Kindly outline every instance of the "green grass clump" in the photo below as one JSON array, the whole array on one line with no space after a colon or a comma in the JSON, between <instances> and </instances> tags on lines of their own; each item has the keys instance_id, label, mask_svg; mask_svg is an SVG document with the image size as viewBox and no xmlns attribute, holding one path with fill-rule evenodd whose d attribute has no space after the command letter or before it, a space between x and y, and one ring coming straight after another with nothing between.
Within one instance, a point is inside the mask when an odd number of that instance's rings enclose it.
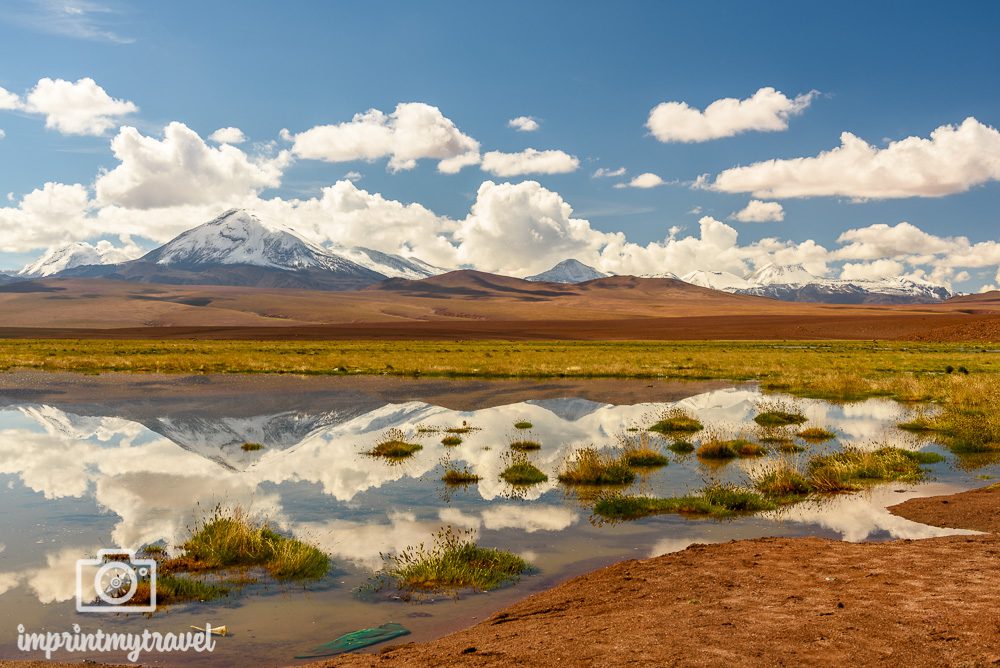
<instances>
[{"instance_id":1,"label":"green grass clump","mask_svg":"<svg viewBox=\"0 0 1000 668\"><path fill-rule=\"evenodd\" d=\"M449 485L465 485L480 481L482 478L467 468L460 469L448 467L442 477L442 481Z\"/></svg>"},{"instance_id":2,"label":"green grass clump","mask_svg":"<svg viewBox=\"0 0 1000 668\"><path fill-rule=\"evenodd\" d=\"M433 544L429 547L422 545L408 548L397 554L386 558L387 563L380 575L394 582L399 589L423 591L444 591L464 589L487 591L498 588L514 580L530 569L529 564L519 556L500 549L479 547L471 538L469 534L463 535L456 532L449 526L435 535Z\"/></svg>"},{"instance_id":3,"label":"green grass clump","mask_svg":"<svg viewBox=\"0 0 1000 668\"><path fill-rule=\"evenodd\" d=\"M156 581L156 596L158 605L196 601L210 601L228 596L230 589L221 584L206 582L200 579L168 573L158 574ZM150 587L148 581L142 581L137 584L136 590L131 600L133 604L148 604L150 600Z\"/></svg>"},{"instance_id":4,"label":"green grass clump","mask_svg":"<svg viewBox=\"0 0 1000 668\"><path fill-rule=\"evenodd\" d=\"M250 442L246 442L241 445L241 449L248 452L261 450L265 447L259 443Z\"/></svg>"},{"instance_id":5,"label":"green grass clump","mask_svg":"<svg viewBox=\"0 0 1000 668\"><path fill-rule=\"evenodd\" d=\"M635 474L623 459L600 451L595 448L591 447L581 449L568 458L558 476L558 480L562 483L572 485L623 485L631 483L635 478Z\"/></svg>"},{"instance_id":6,"label":"green grass clump","mask_svg":"<svg viewBox=\"0 0 1000 668\"><path fill-rule=\"evenodd\" d=\"M537 450L541 449L541 444L537 441L526 439L512 441L510 444L510 448L514 450L523 452Z\"/></svg>"},{"instance_id":7,"label":"green grass clump","mask_svg":"<svg viewBox=\"0 0 1000 668\"><path fill-rule=\"evenodd\" d=\"M787 440L778 443L777 448L780 452L787 454L791 454L803 452L807 449L806 447L798 444L791 440Z\"/></svg>"},{"instance_id":8,"label":"green grass clump","mask_svg":"<svg viewBox=\"0 0 1000 668\"><path fill-rule=\"evenodd\" d=\"M743 438L735 439L721 440L715 439L704 442L697 450L697 457L705 459L729 459L760 456L766 454L766 447Z\"/></svg>"},{"instance_id":9,"label":"green grass clump","mask_svg":"<svg viewBox=\"0 0 1000 668\"><path fill-rule=\"evenodd\" d=\"M666 434L681 433L691 433L699 431L704 428L702 423L682 410L676 408L663 415L659 421L652 425L648 430Z\"/></svg>"},{"instance_id":10,"label":"green grass clump","mask_svg":"<svg viewBox=\"0 0 1000 668\"><path fill-rule=\"evenodd\" d=\"M933 464L945 461L945 457L939 453L928 451L915 451L903 450L904 456L908 457L919 464Z\"/></svg>"},{"instance_id":11,"label":"green grass clump","mask_svg":"<svg viewBox=\"0 0 1000 668\"><path fill-rule=\"evenodd\" d=\"M806 417L800 413L781 410L770 410L759 413L753 420L759 425L769 427L801 424L807 421Z\"/></svg>"},{"instance_id":12,"label":"green grass clump","mask_svg":"<svg viewBox=\"0 0 1000 668\"><path fill-rule=\"evenodd\" d=\"M704 516L720 518L727 517L737 513L746 513L774 509L774 503L754 491L720 483L716 483L704 489L700 494L677 497L661 498L620 494L614 493L602 495L595 504L593 513L607 520L629 520L659 514L674 514Z\"/></svg>"},{"instance_id":13,"label":"green grass clump","mask_svg":"<svg viewBox=\"0 0 1000 668\"><path fill-rule=\"evenodd\" d=\"M462 437L455 435L450 435L443 438L440 442L445 446L452 447L460 445L463 441Z\"/></svg>"},{"instance_id":14,"label":"green grass clump","mask_svg":"<svg viewBox=\"0 0 1000 668\"><path fill-rule=\"evenodd\" d=\"M924 477L925 473L920 464L932 457L941 457L935 453L917 453L893 447L884 447L871 451L865 451L852 448L836 453L814 457L808 462L809 482L816 491L831 492L854 490L860 484L887 481L917 481Z\"/></svg>"},{"instance_id":15,"label":"green grass clump","mask_svg":"<svg viewBox=\"0 0 1000 668\"><path fill-rule=\"evenodd\" d=\"M819 427L812 427L799 431L797 435L804 440L811 441L820 442L833 439L836 435L834 432L828 429Z\"/></svg>"},{"instance_id":16,"label":"green grass clump","mask_svg":"<svg viewBox=\"0 0 1000 668\"><path fill-rule=\"evenodd\" d=\"M509 464L500 475L501 479L511 485L518 486L525 486L545 482L549 479L545 473L529 462L523 454L517 453L516 456L512 457Z\"/></svg>"},{"instance_id":17,"label":"green grass clump","mask_svg":"<svg viewBox=\"0 0 1000 668\"><path fill-rule=\"evenodd\" d=\"M626 464L631 467L638 468L652 468L666 466L669 462L668 458L660 452L652 448L645 447L626 449L622 457Z\"/></svg>"},{"instance_id":18,"label":"green grass clump","mask_svg":"<svg viewBox=\"0 0 1000 668\"><path fill-rule=\"evenodd\" d=\"M754 487L761 493L770 498L785 501L796 500L811 493L813 488L809 480L796 469L785 461L770 469L756 475L753 479Z\"/></svg>"},{"instance_id":19,"label":"green grass clump","mask_svg":"<svg viewBox=\"0 0 1000 668\"><path fill-rule=\"evenodd\" d=\"M181 563L197 562L203 569L217 569L233 567L256 566L264 567L276 579L308 579L324 577L329 568L329 557L317 548L296 539L280 535L267 526L252 522L244 510L236 509L227 514L217 510L215 516L201 526L182 546L184 553L179 559ZM168 562L163 570L168 571L173 570Z\"/></svg>"},{"instance_id":20,"label":"green grass clump","mask_svg":"<svg viewBox=\"0 0 1000 668\"><path fill-rule=\"evenodd\" d=\"M422 445L408 442L405 439L405 435L400 429L389 429L383 436L381 440L367 453L372 456L390 459L403 459L411 456L418 451L422 449Z\"/></svg>"},{"instance_id":21,"label":"green grass clump","mask_svg":"<svg viewBox=\"0 0 1000 668\"><path fill-rule=\"evenodd\" d=\"M933 432L937 430L937 428L931 420L925 417L918 417L914 419L896 424L898 428L906 431L917 432Z\"/></svg>"},{"instance_id":22,"label":"green grass clump","mask_svg":"<svg viewBox=\"0 0 1000 668\"><path fill-rule=\"evenodd\" d=\"M695 445L687 441L679 440L671 443L667 446L669 450L677 454L689 454L695 450Z\"/></svg>"},{"instance_id":23,"label":"green grass clump","mask_svg":"<svg viewBox=\"0 0 1000 668\"><path fill-rule=\"evenodd\" d=\"M471 432L474 428L463 423L463 426L459 427L454 427L445 429L445 432L451 434L465 434Z\"/></svg>"},{"instance_id":24,"label":"green grass clump","mask_svg":"<svg viewBox=\"0 0 1000 668\"><path fill-rule=\"evenodd\" d=\"M522 430L530 429L534 426L530 421L522 420L514 423L514 428Z\"/></svg>"}]
</instances>

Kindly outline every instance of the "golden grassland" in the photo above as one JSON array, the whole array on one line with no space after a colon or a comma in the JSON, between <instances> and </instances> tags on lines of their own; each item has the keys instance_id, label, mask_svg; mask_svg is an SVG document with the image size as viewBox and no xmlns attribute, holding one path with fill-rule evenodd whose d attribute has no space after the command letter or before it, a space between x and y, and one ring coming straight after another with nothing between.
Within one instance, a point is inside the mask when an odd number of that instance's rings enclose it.
<instances>
[{"instance_id":1,"label":"golden grassland","mask_svg":"<svg viewBox=\"0 0 1000 668\"><path fill-rule=\"evenodd\" d=\"M682 379L722 379L759 382L762 389L831 400L853 400L882 395L908 402L935 402L939 407L926 428L953 437L956 446L973 451L1000 449L1000 411L996 397L1000 395L1000 354L991 344L829 341L825 342L662 342L338 341L302 342L287 341L27 340L0 340L0 371L19 369L84 372L235 373L263 373L469 377L491 378L610 377Z\"/></svg>"}]
</instances>

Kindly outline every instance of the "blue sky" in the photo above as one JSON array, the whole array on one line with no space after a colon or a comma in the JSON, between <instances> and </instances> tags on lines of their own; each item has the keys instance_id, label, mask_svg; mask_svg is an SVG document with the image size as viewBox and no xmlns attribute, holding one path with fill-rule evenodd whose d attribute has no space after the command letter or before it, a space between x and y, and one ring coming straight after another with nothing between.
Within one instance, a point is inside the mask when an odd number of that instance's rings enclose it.
<instances>
[{"instance_id":1,"label":"blue sky","mask_svg":"<svg viewBox=\"0 0 1000 668\"><path fill-rule=\"evenodd\" d=\"M907 222L934 238L969 237L969 253L984 257L996 248L975 243L1000 241L998 155L988 147L955 170L982 170L944 196L819 195L770 197L690 187L695 178L766 160L812 157L838 146L845 130L879 148L910 136L927 139L935 129L973 117L988 130L1000 126L1000 40L1000 4L966 3L961 10L933 3L819 3L649 2L365 3L129 3L123 2L8 2L0 11L0 87L25 98L43 77L74 82L91 77L111 98L132 101L140 111L121 115L106 132L83 135L47 128L42 111L0 110L0 189L11 209L43 183L81 184L93 199L98 175L121 164L108 147L120 124L134 126L144 136L160 138L166 124L176 120L205 139L217 128L238 126L249 139L238 148L254 157L291 149L279 134L344 122L373 107L389 114L399 103L422 102L437 108L464 135L478 141L481 151L559 150L579 160L574 171L498 177L474 165L448 175L437 170L437 159L419 159L413 169L387 170L387 159L330 162L293 155L281 168L280 185L254 188L259 198L310 198L353 171L356 187L390 201L421 204L438 216L458 221L467 217L484 180L515 185L528 179L557 195L597 232L622 232L632 244L661 243L673 226L677 237L704 232L699 222L706 215L738 231L740 246L771 237L797 244L811 239L832 253L844 231ZM785 130L747 132L691 143L659 141L646 125L652 109L662 102L683 102L699 110L721 98L747 99L764 86L791 98L816 91L805 109L788 117ZM80 238L80 227L8 213L8 225L50 225L52 234L29 235L0 252L0 268L15 269L51 244ZM124 230L147 249L162 240L133 220L167 215L140 205L89 226L87 240L115 239ZM907 273L919 269L927 274L948 261L917 264L920 237L911 236L909 248L894 247L883 258L867 250L822 261L835 276L844 261L868 264L884 258ZM967 291L999 282L997 264L983 258L968 266L948 266L936 275ZM740 223L729 217L752 199L780 202L784 216L779 222ZM651 189L616 187L646 171L667 182ZM519 133L507 121L523 115L537 119L539 130ZM576 240L582 252L601 253L608 240ZM623 178L593 178L596 169L626 168ZM165 226L172 232L204 221L193 219ZM740 256L749 271L759 254ZM455 256L474 265L475 251ZM92 204L85 215L98 218L100 206ZM190 205L175 215L199 215ZM466 231L467 244L482 236Z\"/></svg>"}]
</instances>

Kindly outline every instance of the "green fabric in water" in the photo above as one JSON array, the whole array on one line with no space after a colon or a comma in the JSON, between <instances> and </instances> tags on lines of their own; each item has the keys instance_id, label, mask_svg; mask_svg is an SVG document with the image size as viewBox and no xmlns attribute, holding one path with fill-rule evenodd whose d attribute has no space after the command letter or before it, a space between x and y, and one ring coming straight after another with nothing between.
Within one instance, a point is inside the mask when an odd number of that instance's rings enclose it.
<instances>
[{"instance_id":1,"label":"green fabric in water","mask_svg":"<svg viewBox=\"0 0 1000 668\"><path fill-rule=\"evenodd\" d=\"M407 635L411 632L399 623L387 623L373 628L368 628L356 631L340 636L334 640L314 648L311 653L295 656L296 659L306 659L328 657L352 651L390 640L402 636Z\"/></svg>"}]
</instances>

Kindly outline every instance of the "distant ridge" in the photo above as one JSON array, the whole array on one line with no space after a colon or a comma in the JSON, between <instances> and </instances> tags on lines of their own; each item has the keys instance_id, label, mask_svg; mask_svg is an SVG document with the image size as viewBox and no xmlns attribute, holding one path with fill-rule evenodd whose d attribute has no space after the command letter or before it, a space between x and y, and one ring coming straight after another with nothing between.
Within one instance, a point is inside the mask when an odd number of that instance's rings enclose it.
<instances>
[{"instance_id":1,"label":"distant ridge","mask_svg":"<svg viewBox=\"0 0 1000 668\"><path fill-rule=\"evenodd\" d=\"M547 271L528 277L524 280L559 283L578 283L606 277L609 275L598 270L575 259L568 259L560 262Z\"/></svg>"}]
</instances>

